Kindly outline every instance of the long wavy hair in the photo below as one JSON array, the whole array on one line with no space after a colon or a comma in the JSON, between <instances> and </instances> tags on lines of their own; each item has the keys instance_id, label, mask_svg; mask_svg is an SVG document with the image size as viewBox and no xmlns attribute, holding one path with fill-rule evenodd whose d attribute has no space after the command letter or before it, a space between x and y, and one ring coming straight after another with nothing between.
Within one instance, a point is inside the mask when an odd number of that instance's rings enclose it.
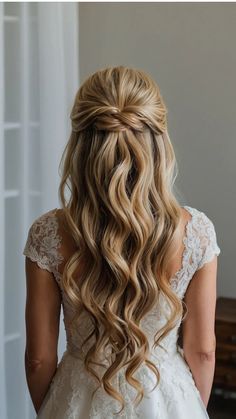
<instances>
[{"instance_id":1,"label":"long wavy hair","mask_svg":"<svg viewBox=\"0 0 236 419\"><path fill-rule=\"evenodd\" d=\"M179 250L181 207L174 194L173 187L178 171L174 151L167 130L167 111L158 86L148 74L138 69L119 66L99 70L86 79L76 94L70 117L72 122L72 131L61 160L62 171L59 189L59 196L70 232L75 241L77 249L67 262L63 270L62 286L75 312L71 325L75 322L78 326L82 311L86 311L92 320L94 330L88 338L95 337L95 342L87 352L84 361L85 368L93 375L109 395L121 402L123 411L125 399L112 385L112 378L120 368L126 366L125 375L127 382L137 390L138 394L134 401L140 402L144 395L143 386L132 374L144 363L154 372L159 384L160 374L156 365L148 359L150 351L148 339L140 325L140 321L154 306L160 293L164 294L171 310L171 314L165 325L155 334L155 348L175 326L183 313L182 302L171 288L167 271L171 261ZM99 364L97 356L108 347L113 348L110 364L101 378L90 365Z\"/></svg>"}]
</instances>

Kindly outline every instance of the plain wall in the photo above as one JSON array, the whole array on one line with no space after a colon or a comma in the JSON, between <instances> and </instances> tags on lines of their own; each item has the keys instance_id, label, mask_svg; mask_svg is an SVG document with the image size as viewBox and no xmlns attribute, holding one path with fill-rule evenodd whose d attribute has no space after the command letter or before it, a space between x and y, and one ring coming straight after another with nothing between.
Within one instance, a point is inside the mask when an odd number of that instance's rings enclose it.
<instances>
[{"instance_id":1,"label":"plain wall","mask_svg":"<svg viewBox=\"0 0 236 419\"><path fill-rule=\"evenodd\" d=\"M181 203L194 207L204 212L214 223L221 253L218 259L218 295L229 297L236 297L236 286L234 260L236 228L235 218L236 208L235 186L236 172L236 144L235 140L236 126L236 57L235 50L236 28L236 3L79 3L79 46L80 84L92 73L107 66L124 65L136 67L146 71L157 81L168 109L168 130L175 150L179 172L176 181L176 187L181 193Z\"/></svg>"}]
</instances>

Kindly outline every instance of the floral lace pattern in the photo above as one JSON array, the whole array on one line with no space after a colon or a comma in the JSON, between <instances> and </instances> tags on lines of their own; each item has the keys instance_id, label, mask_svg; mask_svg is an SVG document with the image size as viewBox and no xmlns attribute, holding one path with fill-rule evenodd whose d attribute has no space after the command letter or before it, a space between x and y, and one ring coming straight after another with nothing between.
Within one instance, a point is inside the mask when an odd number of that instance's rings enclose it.
<instances>
[{"instance_id":1,"label":"floral lace pattern","mask_svg":"<svg viewBox=\"0 0 236 419\"><path fill-rule=\"evenodd\" d=\"M173 416L172 412L184 410L185 403L191 400L197 404L198 410L203 411L201 415L197 410L195 418L208 418L206 410L201 399L200 393L195 385L191 372L181 355L177 352L164 360L155 359L152 355L151 360L156 363L160 372L160 380L158 386L152 391L156 381L154 374L144 365L139 368L134 375L142 384L144 389L144 397L142 403L135 407L133 402L136 396L136 391L129 385L125 379L124 369L120 370L117 375L115 387L123 396L125 404L125 408L118 416L119 418L134 419L144 419L148 418L155 419L172 418L174 417L188 419L184 412L182 416ZM90 377L84 369L82 362L65 351L59 365L57 373L52 381L46 402L40 411L38 418L42 419L46 418L85 419L115 419L117 413L121 408L119 402L110 397L102 388L98 388L93 399L91 397L92 392L97 388L94 379ZM63 401L65 407L62 416L60 416L59 405L61 408L59 401ZM149 410L151 405L150 415L148 415Z\"/></svg>"},{"instance_id":2,"label":"floral lace pattern","mask_svg":"<svg viewBox=\"0 0 236 419\"><path fill-rule=\"evenodd\" d=\"M114 415L121 409L121 404L107 394L103 388L98 388L91 400L91 394L99 386L94 378L89 375L85 369L82 361L84 356L81 345L91 326L91 321L85 312L81 322L80 331L72 336L68 330L67 325L72 313L72 309L61 288L63 300L63 308L65 329L67 338L67 347L59 364L49 390L37 418L48 419L110 419L114 418L141 419L191 419L209 418L193 379L191 372L177 343L180 321L176 326L161 342L162 347L153 348L155 333L165 324L169 309L165 296L160 293L155 306L141 321L141 326L147 335L150 346L150 358L157 366L160 372L160 381L155 390L151 392L156 382L156 376L146 365L142 365L134 375L143 385L145 396L142 402L136 408L132 402L137 394L135 389L126 382L124 368L117 372L115 384L116 388L123 395L125 402L125 409L120 415ZM183 207L192 215L185 228L184 245L181 268L171 279L171 286L179 297L183 298L193 274L220 252L213 223L203 212L188 206ZM61 275L58 268L63 259L60 249L62 238L58 233L58 221L55 209L42 215L31 225L23 253L37 263L39 267L51 271L60 287ZM194 408L196 412L194 417Z\"/></svg>"},{"instance_id":3,"label":"floral lace pattern","mask_svg":"<svg viewBox=\"0 0 236 419\"><path fill-rule=\"evenodd\" d=\"M56 209L47 212L36 219L31 226L29 230L27 240L23 252L24 255L28 257L33 261L37 263L40 268L45 269L54 274L56 280L59 281L60 277L58 270L58 266L64 259L58 250L59 247L62 240L62 238L58 233L58 221L56 215Z\"/></svg>"},{"instance_id":4,"label":"floral lace pattern","mask_svg":"<svg viewBox=\"0 0 236 419\"><path fill-rule=\"evenodd\" d=\"M214 225L210 219L206 215L206 214L190 206L183 206L190 213L192 217L187 223L185 229L186 229L186 233L183 239L184 247L184 251L182 257L182 267L174 276L171 280L172 287L179 296L183 298L190 280L195 272L201 268L206 263L211 261L215 255L220 255L220 249L217 243Z\"/></svg>"}]
</instances>

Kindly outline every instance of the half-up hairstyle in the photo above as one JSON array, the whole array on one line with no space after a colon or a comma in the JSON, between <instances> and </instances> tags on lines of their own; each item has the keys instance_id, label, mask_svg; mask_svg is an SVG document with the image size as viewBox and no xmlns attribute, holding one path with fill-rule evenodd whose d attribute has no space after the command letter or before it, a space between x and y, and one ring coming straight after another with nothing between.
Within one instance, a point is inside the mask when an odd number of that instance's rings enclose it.
<instances>
[{"instance_id":1,"label":"half-up hairstyle","mask_svg":"<svg viewBox=\"0 0 236 419\"><path fill-rule=\"evenodd\" d=\"M66 263L63 274L62 285L67 296L76 313L71 324L79 326L81 313L85 311L91 318L94 328L89 338L95 338L95 342L86 354L84 361L86 369L95 377L109 395L121 402L123 411L124 399L112 386L112 378L122 367L126 366L125 375L127 382L137 390L140 402L144 395L141 383L132 376L143 362L154 372L159 383L160 374L155 364L148 359L150 349L148 339L140 325L141 319L150 311L157 301L160 292L165 295L171 309L171 315L162 329L157 331L155 338L155 348L175 326L183 313L182 302L171 289L167 269L179 249L181 208L172 190L177 173L177 168L174 151L167 130L167 111L158 86L148 74L140 70L123 66L101 69L86 79L77 92L71 113L72 131L62 157L63 168L59 190L59 196L70 232L77 246L77 250ZM101 378L90 365L98 363L98 353L104 353L107 347L112 348L110 364Z\"/></svg>"}]
</instances>

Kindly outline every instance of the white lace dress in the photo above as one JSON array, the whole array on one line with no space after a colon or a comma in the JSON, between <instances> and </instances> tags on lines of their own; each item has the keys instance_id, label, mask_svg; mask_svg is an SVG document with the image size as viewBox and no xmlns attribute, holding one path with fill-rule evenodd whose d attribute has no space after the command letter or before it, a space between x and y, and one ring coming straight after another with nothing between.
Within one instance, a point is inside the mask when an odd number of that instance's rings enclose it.
<instances>
[{"instance_id":1,"label":"white lace dress","mask_svg":"<svg viewBox=\"0 0 236 419\"><path fill-rule=\"evenodd\" d=\"M180 323L161 342L166 351L159 347L151 352L151 359L157 366L160 372L160 382L154 391L150 392L156 383L156 376L147 366L143 365L136 371L135 375L144 386L145 396L136 408L132 403L137 394L134 388L126 382L123 368L119 371L115 383L116 387L123 395L125 402L125 409L121 414L115 415L121 408L121 404L110 396L101 387L97 390L91 402L91 394L98 385L87 373L83 366L83 352L80 348L83 341L91 329L90 318L84 313L79 333L71 337L67 328L67 321L71 317L72 311L60 284L61 276L57 268L64 259L59 250L62 238L58 233L58 220L56 214L56 208L38 217L31 226L23 253L42 268L52 272L61 290L64 321L67 338L67 345L39 412L37 418L42 419L111 419L117 417L131 419L201 419L209 417L188 365L184 359L182 350L177 343ZM199 269L216 255L220 254L213 223L203 212L188 206L183 206L192 216L186 225L185 234L183 239L184 249L181 268L171 280L172 287L179 296L183 298L189 283L195 271ZM156 331L160 329L166 321L165 315L168 311L164 297L160 296L154 309L144 317L141 323L144 331L149 338L151 349Z\"/></svg>"}]
</instances>

